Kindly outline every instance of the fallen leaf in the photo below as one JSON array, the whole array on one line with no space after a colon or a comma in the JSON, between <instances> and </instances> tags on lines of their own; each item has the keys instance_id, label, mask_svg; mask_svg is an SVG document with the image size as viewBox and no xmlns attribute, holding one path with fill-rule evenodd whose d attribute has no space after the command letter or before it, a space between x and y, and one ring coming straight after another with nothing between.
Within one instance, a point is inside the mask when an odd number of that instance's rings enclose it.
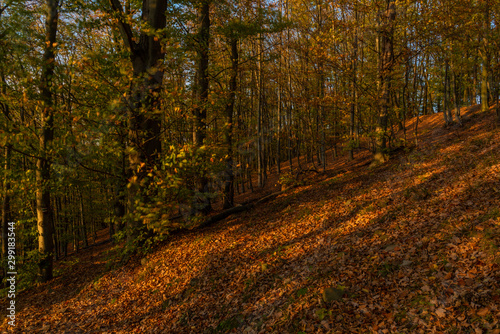
<instances>
[{"instance_id":1,"label":"fallen leaf","mask_svg":"<svg viewBox=\"0 0 500 334\"><path fill-rule=\"evenodd\" d=\"M443 308L439 308L437 309L436 309L435 313L438 317L442 318L445 317L446 313L446 312Z\"/></svg>"},{"instance_id":2,"label":"fallen leaf","mask_svg":"<svg viewBox=\"0 0 500 334\"><path fill-rule=\"evenodd\" d=\"M487 308L483 308L479 310L478 309L477 315L482 317L487 315L489 313L489 309Z\"/></svg>"}]
</instances>

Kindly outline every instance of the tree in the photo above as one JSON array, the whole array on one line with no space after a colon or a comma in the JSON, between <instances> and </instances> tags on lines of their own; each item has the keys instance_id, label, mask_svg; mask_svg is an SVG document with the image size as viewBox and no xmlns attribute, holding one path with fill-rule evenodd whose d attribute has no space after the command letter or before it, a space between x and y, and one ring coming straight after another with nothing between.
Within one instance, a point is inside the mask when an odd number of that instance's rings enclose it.
<instances>
[{"instance_id":1,"label":"tree","mask_svg":"<svg viewBox=\"0 0 500 334\"><path fill-rule=\"evenodd\" d=\"M4 160L5 158L4 167L3 194L2 209L1 224L2 241L1 239L2 247L1 251L2 259L6 259L8 254L8 224L11 220L11 197L10 192L11 182L10 178L11 162L12 148L9 142L4 147ZM7 84L5 74L5 69L2 64L0 68L1 92L2 96L7 96ZM1 109L6 119L8 125L10 118L10 106L2 101L0 104ZM0 8L0 20L3 13L8 7L7 4ZM7 271L5 269L4 275Z\"/></svg>"},{"instance_id":2,"label":"tree","mask_svg":"<svg viewBox=\"0 0 500 334\"><path fill-rule=\"evenodd\" d=\"M196 51L197 55L196 62L196 77L197 85L195 89L196 99L197 106L194 109L194 118L193 141L194 147L200 150L205 143L207 127L207 108L209 92L209 76L208 72L209 58L210 32L210 0L201 0L197 7L198 15L198 21L199 29L196 40ZM210 199L207 195L208 189L207 190L208 180L205 175L201 175L196 182L196 192L199 194L197 200L201 203L195 203L195 210L199 210L204 213L208 213L211 209Z\"/></svg>"},{"instance_id":3,"label":"tree","mask_svg":"<svg viewBox=\"0 0 500 334\"><path fill-rule=\"evenodd\" d=\"M394 65L394 46L393 42L394 24L396 17L396 4L394 0L386 0L385 5L385 9L379 13L379 40L380 45L379 54L379 72L378 77L380 89L378 106L379 112L377 130L377 152L374 159L379 162L384 162L387 158L387 153L385 152L387 148L387 132L390 107L390 93L392 76L392 72Z\"/></svg>"},{"instance_id":4,"label":"tree","mask_svg":"<svg viewBox=\"0 0 500 334\"><path fill-rule=\"evenodd\" d=\"M489 91L490 63L489 38L491 26L490 13L490 1L486 0L480 0L479 6L482 13L482 28L480 53L482 61L481 66L481 110L485 112L489 111Z\"/></svg>"},{"instance_id":5,"label":"tree","mask_svg":"<svg viewBox=\"0 0 500 334\"><path fill-rule=\"evenodd\" d=\"M42 60L42 70L40 82L41 102L40 108L41 112L41 123L39 148L40 150L36 165L36 195L37 221L39 237L38 238L38 244L40 255L39 267L40 269L40 279L43 283L53 278L53 253L54 249L53 236L53 212L51 206L51 195L49 185L51 179L50 174L51 162L50 151L52 142L54 135L54 105L52 88L55 65L55 59L57 43L56 41L59 15L58 10L59 4L59 0L46 0L46 13L44 53Z\"/></svg>"},{"instance_id":6,"label":"tree","mask_svg":"<svg viewBox=\"0 0 500 334\"><path fill-rule=\"evenodd\" d=\"M229 94L228 101L226 107L226 126L224 135L227 152L226 162L225 177L223 207L225 209L231 208L234 204L234 176L233 167L234 163L233 150L233 117L236 93L237 86L238 66L239 61L238 44L238 38L234 35L229 38L229 43L231 51L231 71L229 85L228 84Z\"/></svg>"},{"instance_id":7,"label":"tree","mask_svg":"<svg viewBox=\"0 0 500 334\"><path fill-rule=\"evenodd\" d=\"M129 165L128 174L130 183L129 192L129 213L137 213L137 201L149 201L147 192L149 188L147 174L160 167L161 152L162 148L161 139L161 131L160 104L159 95L161 90L164 73L162 65L164 54L161 43L161 31L166 25L166 10L167 2L162 0L142 0L141 15L138 23L138 37L135 36L132 25L128 23L134 20L134 14L123 8L119 0L109 0L110 12L119 31L125 48L128 52L133 71L131 92L127 99L128 117L128 139L129 145L128 152ZM129 241L132 241L138 237L140 227L140 222L137 216L128 219Z\"/></svg>"}]
</instances>

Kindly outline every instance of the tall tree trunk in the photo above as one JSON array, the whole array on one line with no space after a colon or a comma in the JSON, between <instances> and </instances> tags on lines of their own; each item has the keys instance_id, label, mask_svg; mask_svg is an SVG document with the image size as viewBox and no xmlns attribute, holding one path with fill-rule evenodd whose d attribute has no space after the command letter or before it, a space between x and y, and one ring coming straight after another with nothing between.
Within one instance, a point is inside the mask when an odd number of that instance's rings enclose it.
<instances>
[{"instance_id":1,"label":"tall tree trunk","mask_svg":"<svg viewBox=\"0 0 500 334\"><path fill-rule=\"evenodd\" d=\"M460 97L458 79L458 74L457 76L456 71L455 69L452 73L453 77L453 91L454 95L455 113L455 117L457 121L457 122L461 127L462 123L462 122L460 114Z\"/></svg>"},{"instance_id":2,"label":"tall tree trunk","mask_svg":"<svg viewBox=\"0 0 500 334\"><path fill-rule=\"evenodd\" d=\"M283 35L284 34L280 33L279 38L280 42L279 49L279 69L277 93L277 134L276 153L276 157L277 171L278 177L281 173L281 142L282 120L282 109L283 104L282 97L282 75L281 77L282 69L282 65L284 61L283 52ZM280 11L283 11L283 5L281 0L280 3Z\"/></svg>"},{"instance_id":3,"label":"tall tree trunk","mask_svg":"<svg viewBox=\"0 0 500 334\"><path fill-rule=\"evenodd\" d=\"M129 188L129 213L136 213L136 199L146 202L150 201L147 194L149 185L140 185L149 172L160 165L161 151L161 124L159 98L164 73L161 62L164 56L158 34L159 30L164 29L166 25L166 18L165 13L168 2L161 0L142 0L141 24L148 28L141 30L138 40L134 35L128 19L124 13L120 0L109 0L112 10L117 18L116 24L121 34L124 44L130 55L130 59L133 69L132 93L128 100L129 113L128 118L128 138L130 146L128 178L131 183ZM129 243L136 239L142 227L139 220L132 218L127 221Z\"/></svg>"},{"instance_id":4,"label":"tall tree trunk","mask_svg":"<svg viewBox=\"0 0 500 334\"><path fill-rule=\"evenodd\" d=\"M481 110L485 112L489 111L489 96L488 91L490 59L489 52L489 42L490 20L490 16L489 1L486 0L482 1L483 7L483 21L482 44L480 51L482 60L481 79Z\"/></svg>"},{"instance_id":5,"label":"tall tree trunk","mask_svg":"<svg viewBox=\"0 0 500 334\"><path fill-rule=\"evenodd\" d=\"M225 174L224 197L223 208L226 209L231 208L234 204L234 177L233 164L234 164L232 143L233 139L233 116L236 93L237 86L238 66L239 59L238 48L238 41L236 37L231 37L230 41L231 55L231 75L229 85L229 99L226 108L226 127L224 137L225 135L225 144L227 149L226 168Z\"/></svg>"},{"instance_id":6,"label":"tall tree trunk","mask_svg":"<svg viewBox=\"0 0 500 334\"><path fill-rule=\"evenodd\" d=\"M42 71L40 84L41 100L41 130L39 144L40 152L36 164L36 202L38 234L38 249L40 254L39 267L39 281L44 282L53 279L53 253L54 247L53 243L52 214L49 185L50 181L50 171L51 165L48 151L54 136L54 105L53 100L52 85L55 66L55 55L56 39L58 23L58 12L59 0L46 0L47 9L45 29L45 33L44 54L42 60Z\"/></svg>"},{"instance_id":7,"label":"tall tree trunk","mask_svg":"<svg viewBox=\"0 0 500 334\"><path fill-rule=\"evenodd\" d=\"M377 129L376 128L377 136L377 150L374 158L378 162L385 162L388 158L387 151L387 131L389 114L391 81L394 62L393 41L394 25L396 17L396 7L395 0L386 0L386 7L385 11L379 14L382 23L379 27L380 41L379 64L379 80L380 84L379 103L379 113Z\"/></svg>"},{"instance_id":8,"label":"tall tree trunk","mask_svg":"<svg viewBox=\"0 0 500 334\"><path fill-rule=\"evenodd\" d=\"M87 230L85 220L84 202L83 197L83 193L81 189L78 189L77 192L79 208L79 225L82 232L81 234L83 239L83 245L86 249L88 246L88 241Z\"/></svg>"},{"instance_id":9,"label":"tall tree trunk","mask_svg":"<svg viewBox=\"0 0 500 334\"><path fill-rule=\"evenodd\" d=\"M198 9L198 21L199 27L197 49L197 85L196 94L198 106L194 109L194 121L193 144L197 149L203 146L206 138L207 124L207 109L209 89L209 79L208 75L209 55L210 24L210 0L202 0ZM194 204L193 213L199 211L205 214L211 211L211 204L208 195L208 179L206 175L201 175L196 182L197 193Z\"/></svg>"},{"instance_id":10,"label":"tall tree trunk","mask_svg":"<svg viewBox=\"0 0 500 334\"><path fill-rule=\"evenodd\" d=\"M258 187L264 187L263 154L263 147L262 121L263 99L263 92L262 63L263 59L262 55L263 51L262 34L258 33L258 47L257 51L258 55L257 68L257 78L258 82L257 87L258 91L257 110L257 166L258 182ZM261 3L259 0L259 10L261 7Z\"/></svg>"},{"instance_id":11,"label":"tall tree trunk","mask_svg":"<svg viewBox=\"0 0 500 334\"><path fill-rule=\"evenodd\" d=\"M500 123L500 101L499 97L500 89L500 83L497 82L496 85L495 93L496 107L496 111L497 119Z\"/></svg>"},{"instance_id":12,"label":"tall tree trunk","mask_svg":"<svg viewBox=\"0 0 500 334\"><path fill-rule=\"evenodd\" d=\"M444 86L443 113L444 118L445 122L445 126L451 124L452 120L449 116L449 111L448 113L449 105L449 96L448 92L449 92L449 67L448 59L446 59L445 62L445 71Z\"/></svg>"},{"instance_id":13,"label":"tall tree trunk","mask_svg":"<svg viewBox=\"0 0 500 334\"><path fill-rule=\"evenodd\" d=\"M116 182L114 186L113 193L114 193L113 200L113 219L110 223L110 238L117 232L121 231L124 227L124 219L126 212L126 200L127 180L125 176L127 175L127 164L125 151L126 151L125 135L120 135L120 178Z\"/></svg>"},{"instance_id":14,"label":"tall tree trunk","mask_svg":"<svg viewBox=\"0 0 500 334\"><path fill-rule=\"evenodd\" d=\"M278 177L281 173L281 138L282 124L281 120L282 116L282 95L281 78L278 79L277 98L277 105L278 103L277 110L277 132L276 153L276 157L277 171ZM280 58L280 73L281 71L281 56Z\"/></svg>"},{"instance_id":15,"label":"tall tree trunk","mask_svg":"<svg viewBox=\"0 0 500 334\"><path fill-rule=\"evenodd\" d=\"M321 130L321 150L320 154L321 158L321 165L324 172L326 169L326 139L325 122L325 118L326 118L324 105L325 89L325 78L324 73L323 66L321 63L320 70L319 86L320 94L320 106Z\"/></svg>"},{"instance_id":16,"label":"tall tree trunk","mask_svg":"<svg viewBox=\"0 0 500 334\"><path fill-rule=\"evenodd\" d=\"M424 87L423 88L423 95L422 114L424 115L428 115L428 74L426 68L425 70L425 66L423 66L423 69L422 69L424 81L423 82ZM428 64L428 59L427 57L426 64Z\"/></svg>"},{"instance_id":17,"label":"tall tree trunk","mask_svg":"<svg viewBox=\"0 0 500 334\"><path fill-rule=\"evenodd\" d=\"M358 47L358 42L357 25L358 13L355 9L355 21L354 23L356 27L353 29L355 30L353 40L353 50L351 67L352 71L352 89L351 93L352 97L351 105L349 134L350 138L349 149L349 160L354 160L355 130L355 119L357 108L357 69Z\"/></svg>"},{"instance_id":18,"label":"tall tree trunk","mask_svg":"<svg viewBox=\"0 0 500 334\"><path fill-rule=\"evenodd\" d=\"M287 139L287 150L288 158L290 173L293 173L293 158L292 135L292 94L291 63L291 59L290 42L291 38L290 27L286 27L286 58L287 80L287 91L288 93L286 106L287 110L287 130L288 134ZM289 4L289 0L285 0L285 11L287 20L290 20L291 16L291 10Z\"/></svg>"}]
</instances>

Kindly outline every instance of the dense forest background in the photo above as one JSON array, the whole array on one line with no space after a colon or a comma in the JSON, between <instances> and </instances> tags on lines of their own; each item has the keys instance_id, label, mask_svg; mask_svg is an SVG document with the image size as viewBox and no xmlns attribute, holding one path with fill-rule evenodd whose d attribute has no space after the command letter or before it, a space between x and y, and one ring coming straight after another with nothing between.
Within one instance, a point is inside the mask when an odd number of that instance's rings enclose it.
<instances>
[{"instance_id":1,"label":"dense forest background","mask_svg":"<svg viewBox=\"0 0 500 334\"><path fill-rule=\"evenodd\" d=\"M485 112L494 104L500 120L499 92L500 84L500 2L493 0L440 0L242 1L78 0L16 1L0 1L0 121L2 225L2 255L6 259L8 222L16 222L18 262L24 266L23 275L46 281L53 278L53 261L85 245L102 229L109 226L111 234L127 240L128 250L146 249L174 229L198 225L217 203L227 210L235 205L233 196L265 186L271 171L278 173L283 186L301 172L301 165L314 165L317 170L325 169L327 162L343 154L352 159L363 150L372 151L375 163L385 163L393 149L417 144L418 120L408 133L405 126L408 119L441 112L447 125L461 125L460 107L479 103ZM282 170L283 162L289 162L289 169Z\"/></svg>"}]
</instances>

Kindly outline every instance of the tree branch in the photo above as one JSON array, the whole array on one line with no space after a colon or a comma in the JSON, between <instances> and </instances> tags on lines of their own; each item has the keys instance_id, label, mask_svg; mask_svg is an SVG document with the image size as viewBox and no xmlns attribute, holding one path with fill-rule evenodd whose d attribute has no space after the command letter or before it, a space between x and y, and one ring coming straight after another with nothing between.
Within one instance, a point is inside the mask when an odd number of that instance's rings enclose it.
<instances>
[{"instance_id":1,"label":"tree branch","mask_svg":"<svg viewBox=\"0 0 500 334\"><path fill-rule=\"evenodd\" d=\"M124 12L119 0L108 0L114 13L118 16L115 23L121 34L125 45L134 56L136 52L136 44L133 39L133 34L130 25L124 22Z\"/></svg>"}]
</instances>

